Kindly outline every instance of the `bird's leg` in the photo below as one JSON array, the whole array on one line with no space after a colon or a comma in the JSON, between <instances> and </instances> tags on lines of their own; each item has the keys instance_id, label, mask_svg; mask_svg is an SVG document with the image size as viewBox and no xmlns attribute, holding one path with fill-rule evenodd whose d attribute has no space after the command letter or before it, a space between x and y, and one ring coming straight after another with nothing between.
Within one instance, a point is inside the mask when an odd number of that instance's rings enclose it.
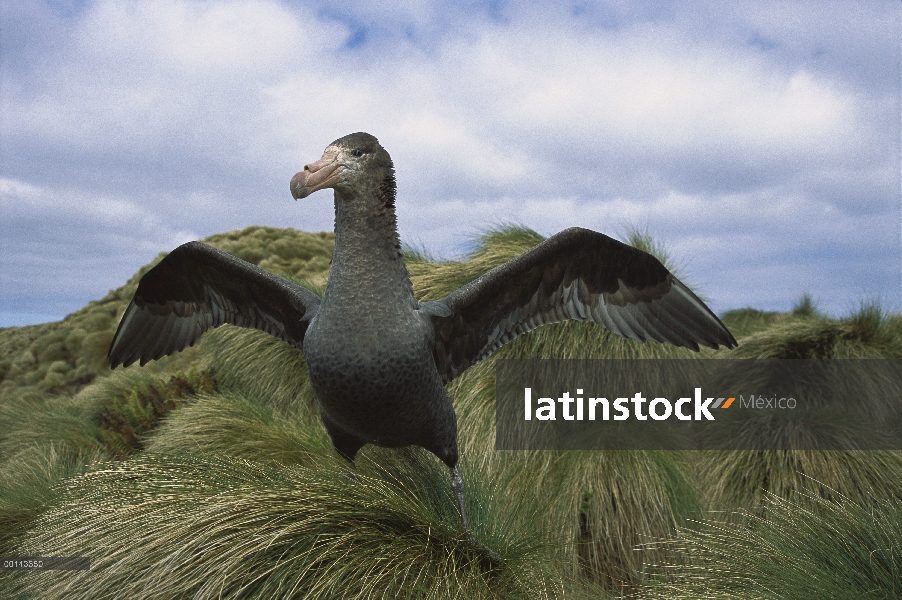
<instances>
[{"instance_id":1,"label":"bird's leg","mask_svg":"<svg viewBox=\"0 0 902 600\"><path fill-rule=\"evenodd\" d=\"M356 474L356 466L352 459L346 459L346 463L348 467L345 475L347 479L354 482L358 482L359 480Z\"/></svg>"},{"instance_id":2,"label":"bird's leg","mask_svg":"<svg viewBox=\"0 0 902 600\"><path fill-rule=\"evenodd\" d=\"M466 531L466 536L472 543L483 551L490 560L496 563L501 560L498 554L491 550L475 537L472 531L469 530L466 515L464 497L464 484L463 479L456 467L450 468L451 474L451 482L452 488L457 498L460 513L463 524Z\"/></svg>"},{"instance_id":3,"label":"bird's leg","mask_svg":"<svg viewBox=\"0 0 902 600\"><path fill-rule=\"evenodd\" d=\"M460 513L464 528L467 529L468 525L466 515L464 497L464 482L456 466L450 469L451 475L451 486L456 496L458 503Z\"/></svg>"}]
</instances>

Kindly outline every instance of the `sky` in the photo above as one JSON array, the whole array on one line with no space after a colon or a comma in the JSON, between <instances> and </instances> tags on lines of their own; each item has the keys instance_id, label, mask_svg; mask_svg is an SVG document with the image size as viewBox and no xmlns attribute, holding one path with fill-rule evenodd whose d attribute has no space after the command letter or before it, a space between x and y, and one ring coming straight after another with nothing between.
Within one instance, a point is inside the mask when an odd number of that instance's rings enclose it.
<instances>
[{"instance_id":1,"label":"sky","mask_svg":"<svg viewBox=\"0 0 902 600\"><path fill-rule=\"evenodd\" d=\"M253 225L331 231L334 217L331 190L294 203L288 185L293 174L320 157L328 143L355 130L373 133L393 157L397 176L399 229L402 240L439 258L462 258L480 232L501 224L522 224L546 236L575 225L623 239L634 227L647 232L668 251L681 276L717 312L746 307L786 312L807 292L821 311L846 316L866 302L878 302L891 313L902 310L902 202L900 23L902 3L892 0L749 2L404 2L212 0L45 1L5 0L0 4L0 327L58 320L127 281L141 266L183 242Z\"/></svg>"}]
</instances>

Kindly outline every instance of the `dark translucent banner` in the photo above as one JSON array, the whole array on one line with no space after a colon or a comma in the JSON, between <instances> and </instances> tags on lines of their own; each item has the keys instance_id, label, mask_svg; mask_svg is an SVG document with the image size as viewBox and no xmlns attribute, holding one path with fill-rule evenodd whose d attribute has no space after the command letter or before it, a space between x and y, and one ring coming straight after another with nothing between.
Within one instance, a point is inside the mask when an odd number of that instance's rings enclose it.
<instances>
[{"instance_id":1,"label":"dark translucent banner","mask_svg":"<svg viewBox=\"0 0 902 600\"><path fill-rule=\"evenodd\" d=\"M902 360L707 360L498 360L496 364L496 449L574 449L713 450L869 450L902 449Z\"/></svg>"}]
</instances>

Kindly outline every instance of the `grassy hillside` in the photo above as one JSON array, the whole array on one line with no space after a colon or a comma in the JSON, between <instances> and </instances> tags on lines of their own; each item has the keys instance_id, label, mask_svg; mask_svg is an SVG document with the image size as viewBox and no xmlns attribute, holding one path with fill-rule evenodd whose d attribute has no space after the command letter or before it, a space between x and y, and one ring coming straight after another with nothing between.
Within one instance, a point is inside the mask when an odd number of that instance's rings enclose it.
<instances>
[{"instance_id":1,"label":"grassy hillside","mask_svg":"<svg viewBox=\"0 0 902 600\"><path fill-rule=\"evenodd\" d=\"M548 326L521 337L453 382L450 389L460 423L461 470L466 479L472 535L462 530L443 465L426 451L365 448L359 458L360 480L349 482L322 426L301 353L265 334L224 326L205 335L196 347L154 363L111 371L103 364L110 340L139 279L151 263L123 286L58 323L0 330L0 556L91 556L91 572L0 572L0 588L23 598L211 597L426 598L773 597L892 597L902 590L902 535L897 535L902 493L902 454L895 452L504 452L494 451L494 360L501 357L642 358L650 357L795 358L901 357L902 319L868 305L844 320L826 319L804 297L790 314L743 309L722 316L741 343L737 350L695 353L665 345L628 342L592 324L572 322ZM209 238L206 242L318 291L324 286L333 244L331 235L254 227ZM419 298L436 299L541 241L533 231L508 228L487 233L471 256L463 262L436 262L412 252L406 256ZM820 588L800 585L805 573L822 573ZM632 243L661 255L647 236L635 235ZM803 561L788 558L805 549Z\"/></svg>"},{"instance_id":2,"label":"grassy hillside","mask_svg":"<svg viewBox=\"0 0 902 600\"><path fill-rule=\"evenodd\" d=\"M76 393L99 377L110 374L105 362L108 349L119 320L136 289L139 279L162 258L163 254L140 270L123 286L110 292L101 300L91 302L82 309L67 316L64 321L25 327L0 328L0 396L9 401L14 398L36 398ZM277 274L317 285L324 285L335 237L330 233L309 234L290 229L277 229L266 227L250 227L244 230L211 236L205 242Z\"/></svg>"}]
</instances>

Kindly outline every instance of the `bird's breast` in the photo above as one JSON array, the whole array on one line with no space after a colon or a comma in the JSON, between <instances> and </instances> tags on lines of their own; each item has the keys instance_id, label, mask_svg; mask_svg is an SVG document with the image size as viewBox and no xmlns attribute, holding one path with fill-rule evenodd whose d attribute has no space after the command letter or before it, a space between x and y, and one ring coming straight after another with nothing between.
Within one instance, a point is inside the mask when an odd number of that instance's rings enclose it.
<instances>
[{"instance_id":1,"label":"bird's breast","mask_svg":"<svg viewBox=\"0 0 902 600\"><path fill-rule=\"evenodd\" d=\"M402 442L404 437L449 410L450 406L432 357L430 341L418 319L402 320L387 328L374 323L367 325L330 322L318 315L309 328L304 341L304 351L309 377L322 409L335 424L361 438L385 445ZM387 439L383 429L398 437L395 441Z\"/></svg>"}]
</instances>

